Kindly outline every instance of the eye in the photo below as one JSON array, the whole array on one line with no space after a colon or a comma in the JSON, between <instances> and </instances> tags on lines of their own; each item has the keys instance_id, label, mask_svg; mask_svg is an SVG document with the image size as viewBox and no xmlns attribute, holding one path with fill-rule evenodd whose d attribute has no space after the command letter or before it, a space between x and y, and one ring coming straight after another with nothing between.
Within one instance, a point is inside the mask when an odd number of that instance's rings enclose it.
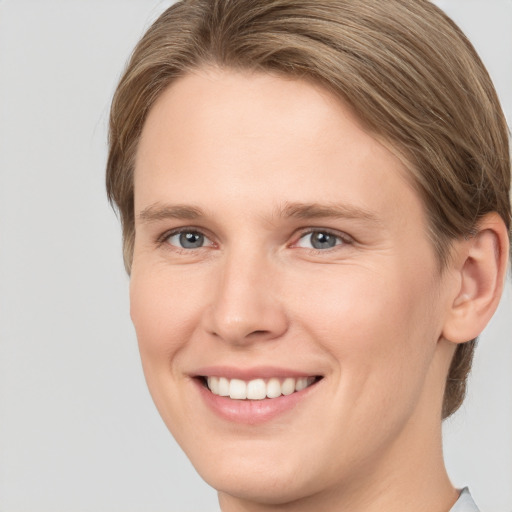
<instances>
[{"instance_id":1,"label":"eye","mask_svg":"<svg viewBox=\"0 0 512 512\"><path fill-rule=\"evenodd\" d=\"M165 242L169 244L178 248L185 249L198 249L207 246L214 245L205 235L198 231L187 229L168 234L165 238Z\"/></svg>"},{"instance_id":2,"label":"eye","mask_svg":"<svg viewBox=\"0 0 512 512\"><path fill-rule=\"evenodd\" d=\"M324 230L316 230L304 234L298 241L296 245L299 247L308 248L312 248L316 250L323 250L330 249L334 247L348 242L340 236Z\"/></svg>"}]
</instances>

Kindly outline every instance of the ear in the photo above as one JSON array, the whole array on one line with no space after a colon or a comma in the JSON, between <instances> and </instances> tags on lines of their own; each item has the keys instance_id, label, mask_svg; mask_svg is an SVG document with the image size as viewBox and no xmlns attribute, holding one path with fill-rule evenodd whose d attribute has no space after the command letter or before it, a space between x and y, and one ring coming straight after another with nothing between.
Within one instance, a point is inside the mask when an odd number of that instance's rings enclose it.
<instances>
[{"instance_id":1,"label":"ear","mask_svg":"<svg viewBox=\"0 0 512 512\"><path fill-rule=\"evenodd\" d=\"M489 213L481 219L477 226L476 233L468 239L456 241L453 248L452 268L457 278L450 300L451 305L448 312L443 331L444 338L455 343L464 343L477 337L488 323L498 306L503 289L507 268L509 248L509 239L507 229L502 218L497 213Z\"/></svg>"}]
</instances>

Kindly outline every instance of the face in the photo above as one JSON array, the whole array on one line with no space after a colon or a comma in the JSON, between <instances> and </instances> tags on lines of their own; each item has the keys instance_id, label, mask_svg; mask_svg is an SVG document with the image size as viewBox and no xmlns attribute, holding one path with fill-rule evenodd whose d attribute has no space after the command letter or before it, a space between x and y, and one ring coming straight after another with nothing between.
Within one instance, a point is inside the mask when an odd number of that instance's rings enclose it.
<instances>
[{"instance_id":1,"label":"face","mask_svg":"<svg viewBox=\"0 0 512 512\"><path fill-rule=\"evenodd\" d=\"M439 422L443 377L435 362L443 320L444 289L427 232L424 209L399 160L368 133L348 107L320 87L307 82L266 75L207 69L189 74L170 86L155 103L145 124L136 159L135 178L136 239L131 279L131 311L148 386L162 417L203 478L224 494L271 503L298 499L391 472L399 459L425 446L424 430Z\"/></svg>"}]
</instances>

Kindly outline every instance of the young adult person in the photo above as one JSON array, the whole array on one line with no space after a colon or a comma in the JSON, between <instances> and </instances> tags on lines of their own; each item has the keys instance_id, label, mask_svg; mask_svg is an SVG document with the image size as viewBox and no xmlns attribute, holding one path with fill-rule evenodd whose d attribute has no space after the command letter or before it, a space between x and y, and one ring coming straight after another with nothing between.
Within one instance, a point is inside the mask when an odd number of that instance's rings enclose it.
<instances>
[{"instance_id":1,"label":"young adult person","mask_svg":"<svg viewBox=\"0 0 512 512\"><path fill-rule=\"evenodd\" d=\"M218 491L222 511L402 511L457 512L477 510L467 490L457 491L449 480L442 457L441 422L461 405L476 339L496 309L503 289L510 246L510 159L508 131L494 88L477 54L458 27L427 0L185 0L172 5L139 41L112 103L107 178L108 195L122 214L125 265L131 276L131 309L147 383L161 416L202 477Z\"/></svg>"}]
</instances>

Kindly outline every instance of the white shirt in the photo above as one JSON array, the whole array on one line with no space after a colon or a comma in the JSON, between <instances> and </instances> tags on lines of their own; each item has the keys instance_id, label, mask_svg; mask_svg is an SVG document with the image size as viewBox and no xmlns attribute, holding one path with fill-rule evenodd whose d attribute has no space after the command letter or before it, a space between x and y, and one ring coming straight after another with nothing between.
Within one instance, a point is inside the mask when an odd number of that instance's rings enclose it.
<instances>
[{"instance_id":1,"label":"white shirt","mask_svg":"<svg viewBox=\"0 0 512 512\"><path fill-rule=\"evenodd\" d=\"M467 487L461 491L459 498L455 504L449 512L479 512L479 510L471 496L471 495Z\"/></svg>"}]
</instances>

